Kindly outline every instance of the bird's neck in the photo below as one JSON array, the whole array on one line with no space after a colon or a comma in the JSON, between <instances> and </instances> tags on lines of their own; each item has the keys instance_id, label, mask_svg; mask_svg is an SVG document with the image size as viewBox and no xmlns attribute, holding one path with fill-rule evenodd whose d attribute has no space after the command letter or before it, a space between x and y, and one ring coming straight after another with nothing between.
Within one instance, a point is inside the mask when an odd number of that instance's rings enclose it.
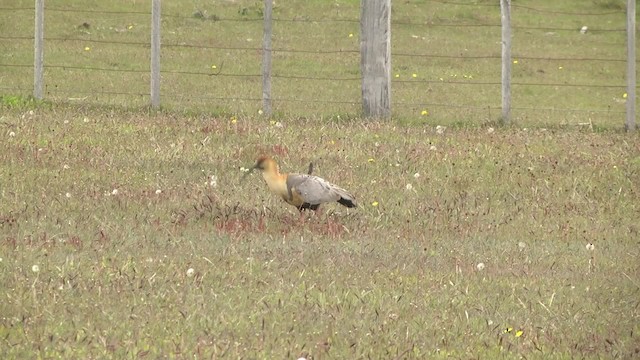
<instances>
[{"instance_id":1,"label":"bird's neck","mask_svg":"<svg viewBox=\"0 0 640 360\"><path fill-rule=\"evenodd\" d=\"M286 174L281 174L277 168L275 168L268 171L263 171L262 175L270 190L275 193L284 196L288 193L286 186Z\"/></svg>"}]
</instances>

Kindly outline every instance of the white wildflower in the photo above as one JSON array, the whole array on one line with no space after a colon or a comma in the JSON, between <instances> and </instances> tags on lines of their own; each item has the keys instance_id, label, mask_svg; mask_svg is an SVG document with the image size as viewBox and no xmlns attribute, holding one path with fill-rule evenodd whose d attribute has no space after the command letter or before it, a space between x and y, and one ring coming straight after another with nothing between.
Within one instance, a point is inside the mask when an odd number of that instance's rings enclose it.
<instances>
[{"instance_id":1,"label":"white wildflower","mask_svg":"<svg viewBox=\"0 0 640 360\"><path fill-rule=\"evenodd\" d=\"M477 264L476 267L478 271L481 271L485 269L485 264L482 262L481 262Z\"/></svg>"},{"instance_id":2,"label":"white wildflower","mask_svg":"<svg viewBox=\"0 0 640 360\"><path fill-rule=\"evenodd\" d=\"M194 276L195 272L196 271L192 268L189 268L186 273L187 276L190 277Z\"/></svg>"},{"instance_id":3,"label":"white wildflower","mask_svg":"<svg viewBox=\"0 0 640 360\"><path fill-rule=\"evenodd\" d=\"M31 269L33 271L31 272L37 273L41 270L40 269L38 265L36 264L34 265L33 265Z\"/></svg>"}]
</instances>

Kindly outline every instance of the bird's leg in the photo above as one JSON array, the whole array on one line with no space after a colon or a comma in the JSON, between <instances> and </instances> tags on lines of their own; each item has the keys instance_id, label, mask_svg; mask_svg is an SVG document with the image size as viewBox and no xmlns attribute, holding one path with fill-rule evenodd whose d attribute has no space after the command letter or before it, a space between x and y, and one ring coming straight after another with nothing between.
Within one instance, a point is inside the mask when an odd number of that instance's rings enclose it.
<instances>
[{"instance_id":1,"label":"bird's leg","mask_svg":"<svg viewBox=\"0 0 640 360\"><path fill-rule=\"evenodd\" d=\"M307 214L306 213L306 209L305 209L301 207L299 209L299 217L298 221L300 225L303 225L305 222Z\"/></svg>"}]
</instances>

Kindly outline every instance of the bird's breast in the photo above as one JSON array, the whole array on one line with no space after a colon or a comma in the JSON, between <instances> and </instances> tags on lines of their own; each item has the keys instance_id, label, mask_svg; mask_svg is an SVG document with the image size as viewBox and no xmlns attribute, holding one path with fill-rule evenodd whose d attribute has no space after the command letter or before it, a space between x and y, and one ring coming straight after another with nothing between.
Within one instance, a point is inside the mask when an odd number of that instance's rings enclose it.
<instances>
[{"instance_id":1,"label":"bird's breast","mask_svg":"<svg viewBox=\"0 0 640 360\"><path fill-rule=\"evenodd\" d=\"M272 193L279 195L283 197L288 197L288 192L286 182L286 178L284 175L268 173L263 173L263 177L269 188Z\"/></svg>"}]
</instances>

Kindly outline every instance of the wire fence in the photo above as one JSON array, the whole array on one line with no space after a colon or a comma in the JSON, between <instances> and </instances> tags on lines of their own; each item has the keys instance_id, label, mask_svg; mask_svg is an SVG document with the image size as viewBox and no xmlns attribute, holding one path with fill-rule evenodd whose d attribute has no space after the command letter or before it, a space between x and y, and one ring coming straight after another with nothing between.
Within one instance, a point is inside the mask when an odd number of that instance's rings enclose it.
<instances>
[{"instance_id":1,"label":"wire fence","mask_svg":"<svg viewBox=\"0 0 640 360\"><path fill-rule=\"evenodd\" d=\"M514 119L569 124L596 121L621 123L625 113L626 89L625 8L595 1L568 6L565 2L534 2L513 4L513 101ZM392 19L392 106L394 117L480 122L495 120L500 114L500 11L494 2L464 2L429 0L424 6L403 2L394 3ZM184 4L162 4L162 58L161 103L163 107L188 111L206 111L253 114L261 110L261 62L262 12L255 2L241 1L184 10ZM134 2L112 2L92 9L57 6L45 6L45 98L57 101L82 101L87 103L144 106L149 104L150 7ZM358 34L360 21L358 4L337 6L296 1L275 7L273 51L273 103L276 113L304 116L316 115L358 114L361 108ZM0 84L0 93L7 95L30 95L33 89L33 6L18 3L14 6L0 6Z\"/></svg>"}]
</instances>

